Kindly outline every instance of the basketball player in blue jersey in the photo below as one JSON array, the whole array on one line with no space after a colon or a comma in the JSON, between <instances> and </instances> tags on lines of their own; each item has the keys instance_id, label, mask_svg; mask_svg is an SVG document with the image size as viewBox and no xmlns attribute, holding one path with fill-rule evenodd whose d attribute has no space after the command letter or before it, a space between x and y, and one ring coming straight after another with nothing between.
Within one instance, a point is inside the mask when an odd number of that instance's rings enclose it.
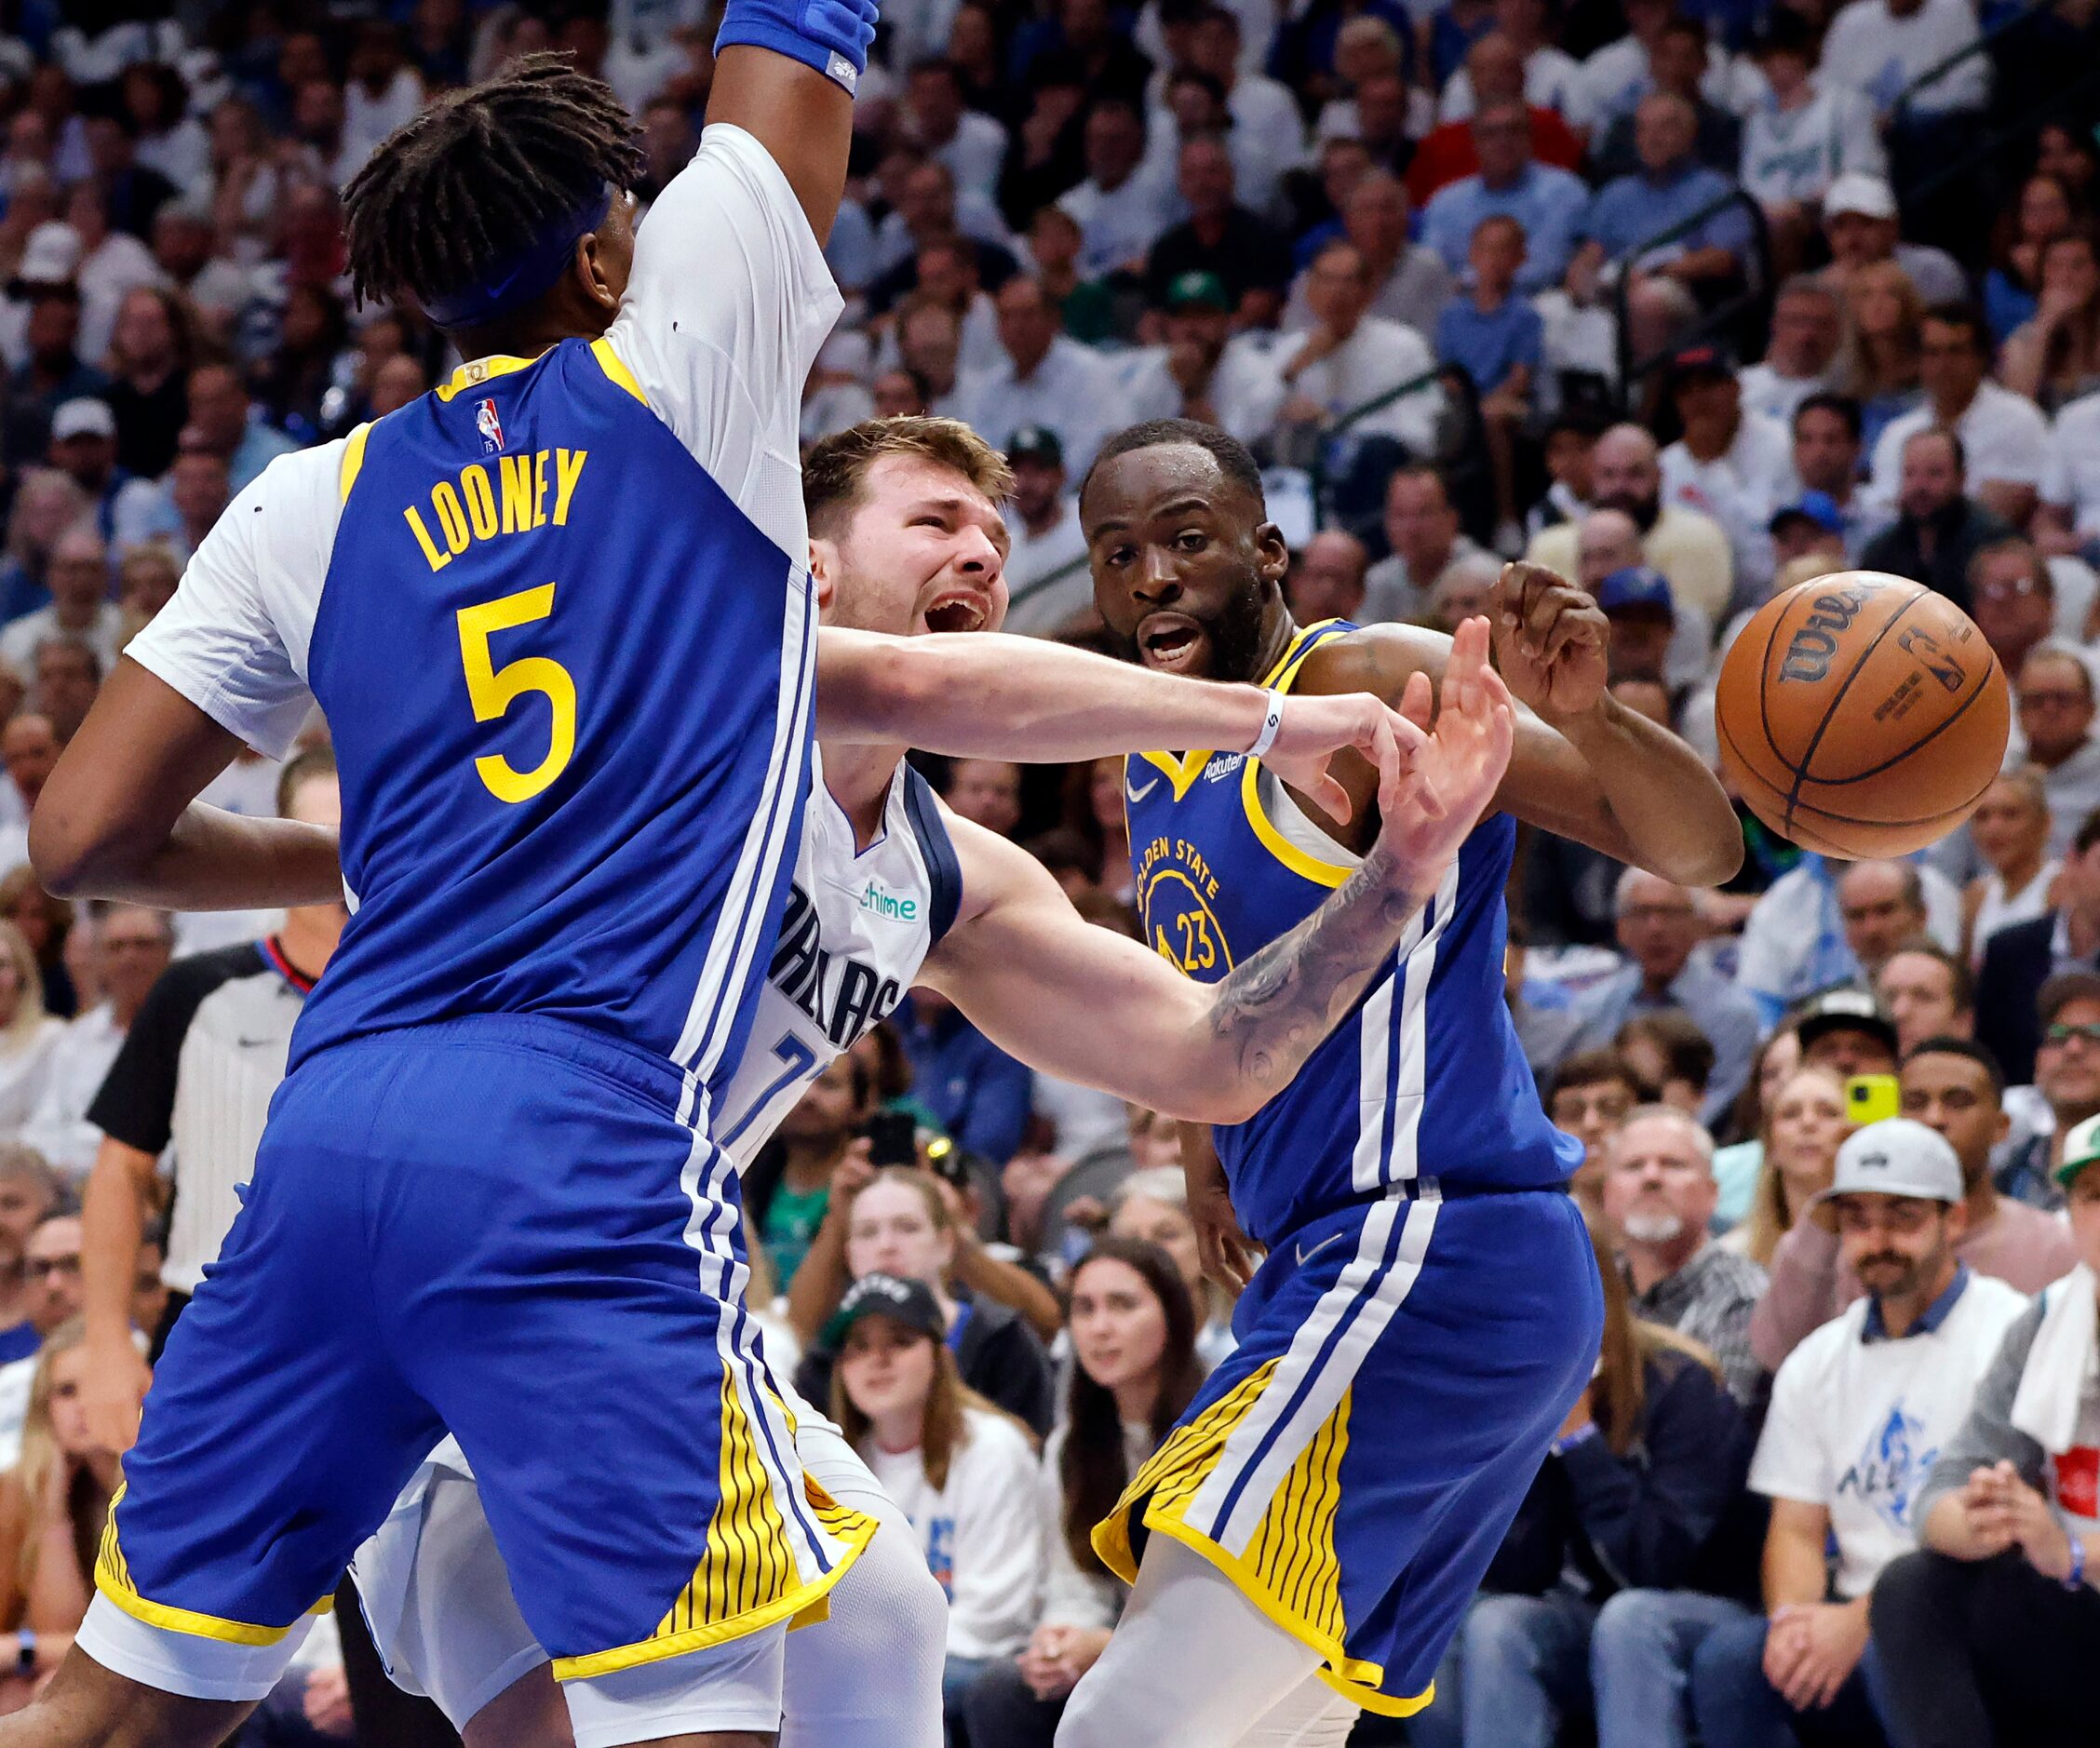
<instances>
[{"instance_id":1,"label":"basketball player in blue jersey","mask_svg":"<svg viewBox=\"0 0 2100 1748\"><path fill-rule=\"evenodd\" d=\"M166 1352L99 1556L96 1596L69 1659L37 1705L0 1724L0 1743L218 1742L285 1667L307 1614L446 1432L471 1456L522 1607L563 1681L578 1742L760 1743L777 1728L786 1625L816 1608L872 1534L872 1522L806 1486L741 1293L746 1271L733 1162L713 1137L776 935L807 789L815 633L795 443L801 384L839 305L819 249L839 199L871 6L728 0L704 142L635 234L626 185L641 165L630 122L607 88L547 57L441 99L384 144L347 192L352 272L364 292L420 302L468 362L434 393L336 443L280 459L237 499L197 550L176 599L128 650L42 797L31 850L47 885L183 909L316 901L346 891L354 913L335 961L303 1013L245 1209ZM187 806L243 740L279 754L316 700L331 723L344 791L342 836ZM1104 751L1084 699L1037 706L1054 757L1060 722ZM887 666L863 651L834 689L836 700L880 697ZM1248 746L1290 725L1252 688L1235 709Z\"/></svg>"},{"instance_id":2,"label":"basketball player in blue jersey","mask_svg":"<svg viewBox=\"0 0 2100 1748\"><path fill-rule=\"evenodd\" d=\"M1341 1742L1360 1707L1402 1715L1428 1703L1434 1668L1529 1483L1591 1373L1602 1317L1590 1242L1565 1186L1581 1149L1548 1124L1504 1007L1504 896L1516 816L1686 884L1716 883L1738 866L1741 834L1720 787L1689 747L1609 698L1604 619L1587 597L1545 571L1511 566L1492 599L1497 665L1524 711L1505 778L1404 938L1353 1011L1257 1115L1213 1131L1234 1211L1267 1253L1234 1317L1240 1342L1094 1536L1096 1548L1136 1589L1105 1656L1076 1687L1057 1735L1060 1748L1147 1743L1223 1748L1285 1696L1319 1682L1333 1702L1306 1742ZM1280 595L1289 558L1245 448L1215 429L1173 420L1133 427L1104 444L1080 500L1099 608L1113 637L1145 666L1293 692L1369 689L1393 702L1434 685L1449 708L1461 645L1413 626L1294 625ZM1227 978L1350 880L1380 827L1374 773L1343 759L1352 811L1341 818L1253 759L1191 747L1126 761L1129 836L1147 942L1200 982ZM1218 1190L1198 1164L1191 1187L1216 1230Z\"/></svg>"},{"instance_id":3,"label":"basketball player in blue jersey","mask_svg":"<svg viewBox=\"0 0 2100 1748\"><path fill-rule=\"evenodd\" d=\"M1425 744L1405 719L1395 728L1409 756L1387 760L1380 834L1365 867L1306 920L1215 984L1196 986L1128 938L1085 922L1044 869L1013 843L947 813L895 746L827 740L797 858L793 893L746 1059L722 1103L723 1144L746 1163L819 1073L918 982L941 989L1003 1047L1035 1068L1188 1117L1234 1120L1287 1080L1385 959L1502 774L1514 719L1498 679L1481 674ZM827 625L910 636L954 612L994 629L1004 615L1005 464L967 428L945 419L873 421L819 443L804 464L814 577ZM397 1678L430 1692L473 1748L557 1748L570 1738L543 1652L518 1611L461 1452L442 1446L357 1561L357 1574L383 1655ZM940 1738L941 1610L909 1528L877 1540L832 1595L829 1620L788 1638L783 1742L802 1748L935 1748ZM820 1413L794 1402L796 1450L828 1495L873 1517L901 1521L861 1459ZM1297 1720L1285 1710L1259 1741L1291 1742ZM1488 641L1484 625L1470 634L1472 664L1480 667Z\"/></svg>"}]
</instances>

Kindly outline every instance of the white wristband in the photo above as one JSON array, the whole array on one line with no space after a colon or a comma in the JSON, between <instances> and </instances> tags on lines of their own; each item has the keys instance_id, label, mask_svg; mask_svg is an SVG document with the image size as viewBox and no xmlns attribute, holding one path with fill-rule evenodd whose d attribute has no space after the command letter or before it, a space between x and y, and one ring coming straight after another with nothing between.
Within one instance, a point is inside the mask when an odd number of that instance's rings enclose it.
<instances>
[{"instance_id":1,"label":"white wristband","mask_svg":"<svg viewBox=\"0 0 2100 1748\"><path fill-rule=\"evenodd\" d=\"M1282 724L1286 697L1285 693L1272 690L1265 692L1267 710L1262 727L1257 740L1246 755L1250 758L1258 760L1264 756L1273 745Z\"/></svg>"}]
</instances>

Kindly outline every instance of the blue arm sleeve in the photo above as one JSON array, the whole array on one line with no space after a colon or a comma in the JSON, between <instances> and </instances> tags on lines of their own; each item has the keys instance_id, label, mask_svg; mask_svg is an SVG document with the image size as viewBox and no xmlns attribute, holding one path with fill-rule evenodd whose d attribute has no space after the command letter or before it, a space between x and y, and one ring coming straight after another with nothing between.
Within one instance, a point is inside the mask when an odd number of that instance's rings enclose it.
<instances>
[{"instance_id":1,"label":"blue arm sleeve","mask_svg":"<svg viewBox=\"0 0 2100 1748\"><path fill-rule=\"evenodd\" d=\"M878 11L875 0L728 0L715 46L716 51L736 44L768 48L823 72L850 93L855 91L874 33Z\"/></svg>"}]
</instances>

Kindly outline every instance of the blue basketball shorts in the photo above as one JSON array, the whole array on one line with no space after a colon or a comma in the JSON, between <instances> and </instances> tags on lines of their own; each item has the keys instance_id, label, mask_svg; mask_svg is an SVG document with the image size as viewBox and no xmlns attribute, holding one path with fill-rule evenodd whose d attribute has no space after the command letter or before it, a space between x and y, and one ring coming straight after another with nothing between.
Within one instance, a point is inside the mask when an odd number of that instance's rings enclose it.
<instances>
[{"instance_id":1,"label":"blue basketball shorts","mask_svg":"<svg viewBox=\"0 0 2100 1748\"><path fill-rule=\"evenodd\" d=\"M446 1432L467 1454L522 1612L563 1679L590 1678L698 1650L822 1609L822 1598L873 1532L873 1521L837 1505L800 1472L786 1413L740 1296L746 1272L734 1173L725 1156L680 1119L682 1078L673 1066L602 1035L545 1018L488 1016L356 1039L304 1061L277 1092L243 1211L168 1345L100 1552L97 1615L113 1608L160 1636L153 1685L224 1699L267 1690L271 1647L289 1642ZM82 1646L99 1654L93 1616Z\"/></svg>"},{"instance_id":2,"label":"blue basketball shorts","mask_svg":"<svg viewBox=\"0 0 2100 1748\"><path fill-rule=\"evenodd\" d=\"M1350 1206L1312 1221L1272 1250L1240 1301L1233 1323L1241 1346L1219 1365L1092 1539L1105 1563L1132 1580L1148 1535L1167 1535L1213 1561L1271 1620L1321 1654L1326 1681L1363 1708L1403 1716L1430 1703L1435 1667L1569 1408L1590 1378L1601 1334L1603 1302L1591 1244L1576 1204L1562 1191L1496 1192L1444 1198L1427 1182L1416 1196Z\"/></svg>"}]
</instances>

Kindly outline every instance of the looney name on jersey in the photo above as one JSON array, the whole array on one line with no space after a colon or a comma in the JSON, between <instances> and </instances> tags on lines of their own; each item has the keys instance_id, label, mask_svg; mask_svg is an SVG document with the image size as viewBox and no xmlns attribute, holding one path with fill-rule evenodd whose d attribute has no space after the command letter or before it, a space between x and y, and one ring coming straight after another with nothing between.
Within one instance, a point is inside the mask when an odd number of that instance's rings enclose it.
<instances>
[{"instance_id":1,"label":"looney name on jersey","mask_svg":"<svg viewBox=\"0 0 2100 1748\"><path fill-rule=\"evenodd\" d=\"M547 526L564 527L589 451L557 448L499 457L491 464L472 463L461 468L457 480L440 479L430 488L427 522L420 505L410 504L402 511L409 530L433 571L440 571L475 543Z\"/></svg>"},{"instance_id":2,"label":"looney name on jersey","mask_svg":"<svg viewBox=\"0 0 2100 1748\"><path fill-rule=\"evenodd\" d=\"M821 917L800 883L791 886L777 947L768 973L770 981L826 1034L834 1047L843 1052L868 1029L893 1011L905 993L896 981L859 960L828 951L821 943Z\"/></svg>"}]
</instances>

